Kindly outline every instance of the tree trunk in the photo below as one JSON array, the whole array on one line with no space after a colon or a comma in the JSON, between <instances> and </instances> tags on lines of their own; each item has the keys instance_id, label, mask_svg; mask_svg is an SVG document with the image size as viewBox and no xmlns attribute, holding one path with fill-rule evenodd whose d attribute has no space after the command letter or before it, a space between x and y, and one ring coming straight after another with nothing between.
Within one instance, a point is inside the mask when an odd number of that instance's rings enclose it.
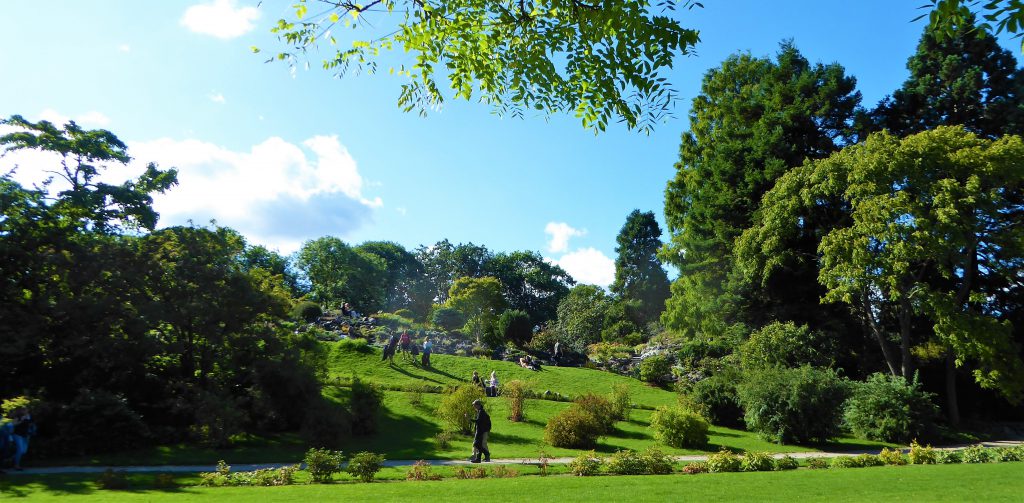
<instances>
[{"instance_id":1,"label":"tree trunk","mask_svg":"<svg viewBox=\"0 0 1024 503\"><path fill-rule=\"evenodd\" d=\"M863 313L868 325L869 329L879 344L883 354L883 356L891 374L895 376L900 375L896 358L889 342L886 340L884 332L879 322L875 319L868 293L863 294Z\"/></svg>"},{"instance_id":2,"label":"tree trunk","mask_svg":"<svg viewBox=\"0 0 1024 503\"><path fill-rule=\"evenodd\" d=\"M914 369L910 350L911 346L911 311L912 307L906 294L902 294L900 301L900 309L898 314L901 340L900 347L902 370L903 377L908 380L912 379Z\"/></svg>"},{"instance_id":3,"label":"tree trunk","mask_svg":"<svg viewBox=\"0 0 1024 503\"><path fill-rule=\"evenodd\" d=\"M957 427L960 422L960 417L957 398L955 357L951 349L947 352L946 367L946 383L947 405L947 416L950 426Z\"/></svg>"}]
</instances>

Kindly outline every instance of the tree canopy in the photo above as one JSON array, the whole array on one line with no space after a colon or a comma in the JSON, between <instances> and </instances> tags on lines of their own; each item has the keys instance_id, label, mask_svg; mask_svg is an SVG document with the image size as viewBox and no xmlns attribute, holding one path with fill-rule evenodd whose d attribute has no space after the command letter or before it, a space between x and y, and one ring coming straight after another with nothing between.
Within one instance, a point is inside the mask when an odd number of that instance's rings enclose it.
<instances>
[{"instance_id":1,"label":"tree canopy","mask_svg":"<svg viewBox=\"0 0 1024 503\"><path fill-rule=\"evenodd\" d=\"M670 14L675 10L701 6L700 2L667 0L653 4L647 0L587 2L577 0L511 1L461 0L376 0L363 4L349 1L299 0L294 6L294 17L279 20L273 31L287 48L273 57L295 66L311 52L327 51L321 66L339 76L357 72L376 73L381 60L403 80L397 103L402 110L424 112L441 106L448 96L490 104L498 115L522 116L531 111L574 114L588 130L603 131L611 121L622 121L628 128L649 131L672 109L677 93L664 75L678 56L688 54L699 41L699 32L682 27ZM398 48L414 57L409 64L387 62L381 54Z\"/></svg>"},{"instance_id":2,"label":"tree canopy","mask_svg":"<svg viewBox=\"0 0 1024 503\"><path fill-rule=\"evenodd\" d=\"M609 290L621 298L639 301L642 324L656 320L664 310L665 301L669 295L669 280L656 254L662 245L660 238L662 232L652 212L641 212L635 209L628 216L617 237L615 269L615 278Z\"/></svg>"}]
</instances>

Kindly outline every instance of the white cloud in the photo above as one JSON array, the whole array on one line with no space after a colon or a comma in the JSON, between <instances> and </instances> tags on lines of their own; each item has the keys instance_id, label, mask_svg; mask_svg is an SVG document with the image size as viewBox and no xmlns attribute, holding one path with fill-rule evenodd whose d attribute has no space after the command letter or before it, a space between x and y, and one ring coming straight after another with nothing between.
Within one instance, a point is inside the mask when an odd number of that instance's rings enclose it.
<instances>
[{"instance_id":1,"label":"white cloud","mask_svg":"<svg viewBox=\"0 0 1024 503\"><path fill-rule=\"evenodd\" d=\"M548 261L561 267L573 277L577 282L596 285L606 288L614 281L614 274L615 268L613 260L595 248L584 248L563 255L558 259L547 259Z\"/></svg>"},{"instance_id":2,"label":"white cloud","mask_svg":"<svg viewBox=\"0 0 1024 503\"><path fill-rule=\"evenodd\" d=\"M569 248L569 238L586 235L586 230L582 230L576 229L563 222L549 222L545 228L545 233L551 236L548 246L548 250L555 253L566 252Z\"/></svg>"},{"instance_id":3,"label":"white cloud","mask_svg":"<svg viewBox=\"0 0 1024 503\"><path fill-rule=\"evenodd\" d=\"M226 103L226 100L222 93L213 93L208 96L210 100L216 103L222 104Z\"/></svg>"},{"instance_id":4,"label":"white cloud","mask_svg":"<svg viewBox=\"0 0 1024 503\"><path fill-rule=\"evenodd\" d=\"M194 32L209 35L223 39L229 39L241 36L255 28L254 22L259 19L260 15L258 8L249 6L237 7L235 0L214 0L210 3L206 3L190 6L185 12L180 21L182 25Z\"/></svg>"},{"instance_id":5,"label":"white cloud","mask_svg":"<svg viewBox=\"0 0 1024 503\"><path fill-rule=\"evenodd\" d=\"M85 126L101 127L109 125L110 121L109 117L102 113L97 111L91 111L78 115L73 118L62 114L49 108L42 111L36 120L46 120L58 126L63 126L73 119L78 125Z\"/></svg>"},{"instance_id":6,"label":"white cloud","mask_svg":"<svg viewBox=\"0 0 1024 503\"><path fill-rule=\"evenodd\" d=\"M103 113L96 111L90 111L75 118L76 122L83 125L106 126L112 121Z\"/></svg>"}]
</instances>

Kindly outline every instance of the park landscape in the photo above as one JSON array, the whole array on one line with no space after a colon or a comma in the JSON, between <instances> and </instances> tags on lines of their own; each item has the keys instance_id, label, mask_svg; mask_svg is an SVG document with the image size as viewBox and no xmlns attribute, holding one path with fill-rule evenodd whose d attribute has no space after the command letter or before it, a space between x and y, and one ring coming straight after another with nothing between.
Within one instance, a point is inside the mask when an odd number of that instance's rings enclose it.
<instances>
[{"instance_id":1,"label":"park landscape","mask_svg":"<svg viewBox=\"0 0 1024 503\"><path fill-rule=\"evenodd\" d=\"M602 285L537 251L438 239L412 248L395 237L352 243L330 233L310 236L288 254L219 222L162 224L164 198L196 180L186 169L137 158L134 147L109 130L10 112L0 122L0 277L0 404L3 408L0 493L4 498L118 501L354 499L359 500L641 500L1016 501L1024 491L1024 327L1024 75L1006 41L1024 25L1024 10L1013 3L936 0L921 7L916 52L907 56L908 77L876 105L862 102L857 80L838 63L810 63L795 40L782 40L771 57L737 51L703 73L663 196L663 211L628 211L615 239L614 274ZM502 118L530 121L567 114L599 138L617 127L638 135L668 127L679 96L668 74L678 56L701 57L702 31L685 27L689 12L726 7L696 2L385 2L296 2L269 31L279 46L253 46L250 51L283 73L310 63L347 80L376 78L397 46L416 58L391 70L402 82L397 107L426 115L448 101L476 101ZM491 417L490 462L472 462L474 399ZM8 439L27 410L37 427L17 470ZM498 378L494 397L470 378ZM206 7L253 13L227 0ZM396 352L393 338L408 333L410 345ZM567 240L585 232L553 226ZM373 208L363 193L345 196Z\"/></svg>"}]
</instances>

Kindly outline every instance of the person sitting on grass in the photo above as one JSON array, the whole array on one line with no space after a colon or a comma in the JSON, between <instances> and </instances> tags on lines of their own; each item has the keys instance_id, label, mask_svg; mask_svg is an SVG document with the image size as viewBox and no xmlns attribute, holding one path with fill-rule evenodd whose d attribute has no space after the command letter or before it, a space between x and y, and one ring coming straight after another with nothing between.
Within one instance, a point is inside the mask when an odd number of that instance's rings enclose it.
<instances>
[{"instance_id":1,"label":"person sitting on grass","mask_svg":"<svg viewBox=\"0 0 1024 503\"><path fill-rule=\"evenodd\" d=\"M488 397L498 397L498 388L499 384L498 380L496 376L496 371L492 371L488 383L488 388L485 390Z\"/></svg>"}]
</instances>

